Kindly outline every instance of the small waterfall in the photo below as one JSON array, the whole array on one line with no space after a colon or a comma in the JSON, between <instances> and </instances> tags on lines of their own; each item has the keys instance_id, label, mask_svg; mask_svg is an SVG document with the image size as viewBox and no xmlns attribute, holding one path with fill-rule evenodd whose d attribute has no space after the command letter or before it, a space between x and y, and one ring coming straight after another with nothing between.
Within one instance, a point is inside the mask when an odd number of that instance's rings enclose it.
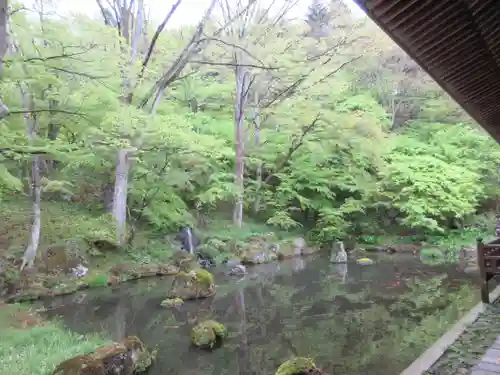
<instances>
[{"instance_id":1,"label":"small waterfall","mask_svg":"<svg viewBox=\"0 0 500 375\"><path fill-rule=\"evenodd\" d=\"M190 254L193 254L194 252L193 242L192 231L190 227L187 227L186 230L187 237L188 243L188 250Z\"/></svg>"}]
</instances>

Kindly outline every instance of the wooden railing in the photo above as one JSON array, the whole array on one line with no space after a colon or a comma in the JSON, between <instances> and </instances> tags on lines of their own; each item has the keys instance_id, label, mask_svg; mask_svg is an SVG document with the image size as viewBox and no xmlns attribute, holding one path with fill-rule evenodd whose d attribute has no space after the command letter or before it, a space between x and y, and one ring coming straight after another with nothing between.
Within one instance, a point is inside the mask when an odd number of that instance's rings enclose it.
<instances>
[{"instance_id":1,"label":"wooden railing","mask_svg":"<svg viewBox=\"0 0 500 375\"><path fill-rule=\"evenodd\" d=\"M500 276L500 237L490 242L484 243L482 239L478 239L477 244L477 261L479 269L481 281L481 299L483 303L490 303L489 298L489 292L488 283L494 276Z\"/></svg>"}]
</instances>

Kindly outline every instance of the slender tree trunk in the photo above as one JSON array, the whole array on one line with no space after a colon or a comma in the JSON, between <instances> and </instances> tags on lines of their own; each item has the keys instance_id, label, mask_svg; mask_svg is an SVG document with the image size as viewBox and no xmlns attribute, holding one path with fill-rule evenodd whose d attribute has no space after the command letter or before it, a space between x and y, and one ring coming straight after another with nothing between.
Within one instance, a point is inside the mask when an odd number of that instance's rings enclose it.
<instances>
[{"instance_id":1,"label":"slender tree trunk","mask_svg":"<svg viewBox=\"0 0 500 375\"><path fill-rule=\"evenodd\" d=\"M122 149L118 151L116 167L113 203L113 216L116 221L116 231L117 241L120 246L123 246L126 242L126 231L127 209L128 176L129 168L129 152L132 150L126 149Z\"/></svg>"},{"instance_id":2,"label":"slender tree trunk","mask_svg":"<svg viewBox=\"0 0 500 375\"><path fill-rule=\"evenodd\" d=\"M242 54L237 51L235 60L237 63L235 70L236 78L236 91L235 114L235 183L237 191L236 199L233 214L233 223L238 227L242 227L243 223L244 184L245 155L244 144L245 129L244 128L244 110L247 102L248 92L250 82L247 68L237 64L242 64Z\"/></svg>"},{"instance_id":3,"label":"slender tree trunk","mask_svg":"<svg viewBox=\"0 0 500 375\"><path fill-rule=\"evenodd\" d=\"M41 228L41 199L40 156L36 154L32 156L31 167L31 183L32 209L32 223L30 233L30 238L22 259L21 271L26 267L33 268L39 244ZM27 94L22 87L20 88L22 105L25 110L24 117L28 141L28 144L32 145L34 143L34 139L38 131L38 123L34 114L31 119L30 110L34 110L34 102L31 94Z\"/></svg>"},{"instance_id":4,"label":"slender tree trunk","mask_svg":"<svg viewBox=\"0 0 500 375\"><path fill-rule=\"evenodd\" d=\"M3 73L3 59L6 54L8 50L9 45L8 22L8 0L0 0L0 78ZM2 98L0 96L0 120L4 118L9 114L9 110L7 106L3 102Z\"/></svg>"},{"instance_id":5,"label":"slender tree trunk","mask_svg":"<svg viewBox=\"0 0 500 375\"><path fill-rule=\"evenodd\" d=\"M113 200L113 216L116 222L116 233L118 245L123 247L126 243L127 231L126 232L127 216L128 176L130 168L130 162L129 153L132 151L128 149L118 149ZM132 31L132 36L130 36L130 31L131 27L130 20L132 4L132 0L129 6L125 0L122 9L122 35L130 45L130 58L127 64L129 68L135 63L138 58L138 50L143 28L143 1L139 0L137 7L137 12L134 27ZM126 70L124 74L122 83L123 95L126 104L131 104L131 86L130 71Z\"/></svg>"},{"instance_id":6,"label":"slender tree trunk","mask_svg":"<svg viewBox=\"0 0 500 375\"><path fill-rule=\"evenodd\" d=\"M254 137L256 149L260 149L261 140L260 129L261 125L261 121L259 101L259 92L257 88L255 91L254 104L255 108L254 119ZM261 197L260 197L262 185L262 179L263 165L261 161L258 162L256 173L256 198L254 208L254 212L258 213L260 210Z\"/></svg>"},{"instance_id":7,"label":"slender tree trunk","mask_svg":"<svg viewBox=\"0 0 500 375\"><path fill-rule=\"evenodd\" d=\"M6 55L9 45L8 22L9 15L8 8L8 0L0 0L0 58L2 58ZM2 73L3 63L3 59L0 63L0 74Z\"/></svg>"}]
</instances>

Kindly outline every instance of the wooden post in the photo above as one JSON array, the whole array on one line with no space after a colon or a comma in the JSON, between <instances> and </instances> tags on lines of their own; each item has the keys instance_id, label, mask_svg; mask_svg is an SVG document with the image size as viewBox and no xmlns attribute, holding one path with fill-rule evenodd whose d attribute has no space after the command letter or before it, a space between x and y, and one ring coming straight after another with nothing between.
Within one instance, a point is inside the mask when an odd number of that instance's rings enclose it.
<instances>
[{"instance_id":1,"label":"wooden post","mask_svg":"<svg viewBox=\"0 0 500 375\"><path fill-rule=\"evenodd\" d=\"M484 255L484 245L483 240L479 238L477 241L477 260L480 276L481 282L480 280L481 290L481 302L488 304L490 303L489 299L489 295L488 282L486 271Z\"/></svg>"}]
</instances>

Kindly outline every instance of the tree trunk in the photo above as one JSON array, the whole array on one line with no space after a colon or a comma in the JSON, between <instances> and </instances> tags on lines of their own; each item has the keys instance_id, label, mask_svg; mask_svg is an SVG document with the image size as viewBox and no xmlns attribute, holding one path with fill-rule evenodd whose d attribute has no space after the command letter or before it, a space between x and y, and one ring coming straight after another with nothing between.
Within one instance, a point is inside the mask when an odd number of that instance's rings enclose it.
<instances>
[{"instance_id":1,"label":"tree trunk","mask_svg":"<svg viewBox=\"0 0 500 375\"><path fill-rule=\"evenodd\" d=\"M7 52L9 46L8 23L8 0L0 0L0 77L3 72L3 59ZM2 98L0 98L0 120L4 118L9 114L9 110L7 106L3 102Z\"/></svg>"},{"instance_id":2,"label":"tree trunk","mask_svg":"<svg viewBox=\"0 0 500 375\"><path fill-rule=\"evenodd\" d=\"M126 241L126 230L127 208L128 175L129 169L129 160L128 153L132 150L124 149L120 149L118 153L115 176L114 194L113 199L113 216L116 221L116 229L117 243L121 246L125 245Z\"/></svg>"},{"instance_id":3,"label":"tree trunk","mask_svg":"<svg viewBox=\"0 0 500 375\"><path fill-rule=\"evenodd\" d=\"M2 73L3 63L3 58L7 52L9 44L8 25L8 0L0 0L0 59L2 59L0 62L0 74Z\"/></svg>"},{"instance_id":4,"label":"tree trunk","mask_svg":"<svg viewBox=\"0 0 500 375\"><path fill-rule=\"evenodd\" d=\"M127 208L128 186L128 176L130 168L129 149L120 149L118 151L115 176L115 180L113 200L113 216L115 219L117 243L120 247L126 245L127 230ZM122 30L122 35L130 44L130 58L128 62L128 68L134 64L138 57L139 42L142 34L143 26L143 1L140 0L138 4L137 13L131 39L130 38L130 19L133 2L131 1L127 9L125 1L122 8L122 20L121 24ZM123 77L122 86L125 103L130 105L132 98L131 93L130 72L126 71Z\"/></svg>"},{"instance_id":5,"label":"tree trunk","mask_svg":"<svg viewBox=\"0 0 500 375\"><path fill-rule=\"evenodd\" d=\"M255 91L254 106L255 104L254 123L254 137L256 149L259 149L261 141L260 132L261 122L259 100L259 94L258 89ZM261 196L260 198L262 183L262 179L263 165L261 161L259 161L257 166L256 175L256 198L254 206L254 212L257 214L260 210Z\"/></svg>"},{"instance_id":6,"label":"tree trunk","mask_svg":"<svg viewBox=\"0 0 500 375\"><path fill-rule=\"evenodd\" d=\"M22 271L25 267L32 268L34 265L34 260L35 260L39 244L41 229L41 196L40 173L40 155L34 155L32 161L31 173L32 187L32 222L29 242L24 254L21 267Z\"/></svg>"},{"instance_id":7,"label":"tree trunk","mask_svg":"<svg viewBox=\"0 0 500 375\"><path fill-rule=\"evenodd\" d=\"M245 66L237 65L242 63L242 54L239 52L236 53L236 59L237 64L235 70L236 78L236 91L235 114L235 183L237 191L235 204L233 214L233 222L236 226L241 228L243 224L244 180L245 158L244 151L244 111L247 101L249 85L249 74Z\"/></svg>"},{"instance_id":8,"label":"tree trunk","mask_svg":"<svg viewBox=\"0 0 500 375\"><path fill-rule=\"evenodd\" d=\"M40 157L37 153L32 156L31 167L31 183L32 209L32 223L30 233L30 238L22 259L21 271L26 267L33 268L39 244L41 228L41 198ZM38 131L38 123L34 114L32 119L29 110L34 111L34 102L32 97L24 91L22 87L20 89L22 106L25 110L24 119L29 146L33 144L35 136Z\"/></svg>"}]
</instances>

